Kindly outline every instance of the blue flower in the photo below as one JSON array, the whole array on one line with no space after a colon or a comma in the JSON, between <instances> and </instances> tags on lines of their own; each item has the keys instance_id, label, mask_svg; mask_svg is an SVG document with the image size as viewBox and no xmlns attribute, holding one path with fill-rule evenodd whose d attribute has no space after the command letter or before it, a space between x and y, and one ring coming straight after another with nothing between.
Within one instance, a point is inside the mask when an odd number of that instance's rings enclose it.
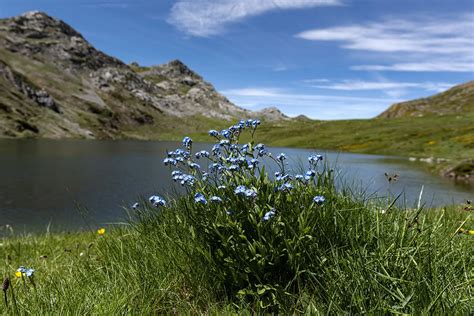
<instances>
[{"instance_id":1,"label":"blue flower","mask_svg":"<svg viewBox=\"0 0 474 316\"><path fill-rule=\"evenodd\" d=\"M221 203L223 201L222 198L221 198L217 196L212 196L210 199L211 202L217 203Z\"/></svg>"},{"instance_id":2,"label":"blue flower","mask_svg":"<svg viewBox=\"0 0 474 316\"><path fill-rule=\"evenodd\" d=\"M323 160L323 156L321 155L312 155L308 157L308 161L313 165L317 164L318 161L322 161Z\"/></svg>"},{"instance_id":3,"label":"blue flower","mask_svg":"<svg viewBox=\"0 0 474 316\"><path fill-rule=\"evenodd\" d=\"M232 172L238 171L240 169L238 165L232 165L230 166L229 166L228 170Z\"/></svg>"},{"instance_id":4,"label":"blue flower","mask_svg":"<svg viewBox=\"0 0 474 316\"><path fill-rule=\"evenodd\" d=\"M238 195L245 194L246 189L247 190L245 186L241 185L239 185L234 191L234 193Z\"/></svg>"},{"instance_id":5,"label":"blue flower","mask_svg":"<svg viewBox=\"0 0 474 316\"><path fill-rule=\"evenodd\" d=\"M287 192L291 191L294 188L292 184L287 182L281 185L277 188L278 191Z\"/></svg>"},{"instance_id":6,"label":"blue flower","mask_svg":"<svg viewBox=\"0 0 474 316\"><path fill-rule=\"evenodd\" d=\"M190 148L192 144L192 140L191 138L186 136L186 138L185 136L182 142L183 146L187 148Z\"/></svg>"},{"instance_id":7,"label":"blue flower","mask_svg":"<svg viewBox=\"0 0 474 316\"><path fill-rule=\"evenodd\" d=\"M188 166L192 169L199 169L201 168L199 164L195 163L190 163Z\"/></svg>"},{"instance_id":8,"label":"blue flower","mask_svg":"<svg viewBox=\"0 0 474 316\"><path fill-rule=\"evenodd\" d=\"M205 151L206 150L202 150L198 152L195 155L196 159L200 159L202 157L209 157L209 152Z\"/></svg>"},{"instance_id":9,"label":"blue flower","mask_svg":"<svg viewBox=\"0 0 474 316\"><path fill-rule=\"evenodd\" d=\"M150 203L154 206L156 207L160 206L164 206L166 205L166 201L161 197L156 195L152 195L149 199Z\"/></svg>"},{"instance_id":10,"label":"blue flower","mask_svg":"<svg viewBox=\"0 0 474 316\"><path fill-rule=\"evenodd\" d=\"M177 162L175 159L171 158L165 158L163 161L163 162L166 167L168 165L172 165L176 166Z\"/></svg>"},{"instance_id":11,"label":"blue flower","mask_svg":"<svg viewBox=\"0 0 474 316\"><path fill-rule=\"evenodd\" d=\"M250 189L246 189L244 193L246 197L254 198L257 197L257 192L254 190Z\"/></svg>"},{"instance_id":12,"label":"blue flower","mask_svg":"<svg viewBox=\"0 0 474 316\"><path fill-rule=\"evenodd\" d=\"M283 181L291 177L289 176L291 175L285 174L280 173L282 172L275 172L275 177L276 181Z\"/></svg>"},{"instance_id":13,"label":"blue flower","mask_svg":"<svg viewBox=\"0 0 474 316\"><path fill-rule=\"evenodd\" d=\"M255 148L257 150L261 150L265 149L265 145L261 143L260 143L256 145Z\"/></svg>"},{"instance_id":14,"label":"blue flower","mask_svg":"<svg viewBox=\"0 0 474 316\"><path fill-rule=\"evenodd\" d=\"M212 172L214 172L218 170L218 169L221 165L218 163L214 163L210 165L209 166L209 170Z\"/></svg>"},{"instance_id":15,"label":"blue flower","mask_svg":"<svg viewBox=\"0 0 474 316\"><path fill-rule=\"evenodd\" d=\"M226 129L225 129L221 131L221 135L225 138L230 138L232 134L230 130Z\"/></svg>"},{"instance_id":16,"label":"blue flower","mask_svg":"<svg viewBox=\"0 0 474 316\"><path fill-rule=\"evenodd\" d=\"M264 214L264 215L262 219L263 221L267 221L269 220L275 216L275 209L271 209L271 210Z\"/></svg>"},{"instance_id":17,"label":"blue flower","mask_svg":"<svg viewBox=\"0 0 474 316\"><path fill-rule=\"evenodd\" d=\"M195 181L195 177L191 175L183 175L183 177L181 181L181 185L195 186L194 185Z\"/></svg>"},{"instance_id":18,"label":"blue flower","mask_svg":"<svg viewBox=\"0 0 474 316\"><path fill-rule=\"evenodd\" d=\"M206 205L207 203L207 201L202 193L196 193L194 197L195 202L201 204Z\"/></svg>"},{"instance_id":19,"label":"blue flower","mask_svg":"<svg viewBox=\"0 0 474 316\"><path fill-rule=\"evenodd\" d=\"M136 209L135 210L139 208L140 206L141 205L137 202L136 202L132 205L132 209Z\"/></svg>"},{"instance_id":20,"label":"blue flower","mask_svg":"<svg viewBox=\"0 0 474 316\"><path fill-rule=\"evenodd\" d=\"M318 204L319 205L323 204L325 201L325 197L323 196L315 196L313 199L314 203Z\"/></svg>"},{"instance_id":21,"label":"blue flower","mask_svg":"<svg viewBox=\"0 0 474 316\"><path fill-rule=\"evenodd\" d=\"M310 180L316 175L316 171L314 170L310 170L305 173L305 178L306 180Z\"/></svg>"},{"instance_id":22,"label":"blue flower","mask_svg":"<svg viewBox=\"0 0 474 316\"><path fill-rule=\"evenodd\" d=\"M217 137L219 136L219 132L216 130L210 130L208 133L210 136Z\"/></svg>"},{"instance_id":23,"label":"blue flower","mask_svg":"<svg viewBox=\"0 0 474 316\"><path fill-rule=\"evenodd\" d=\"M27 277L33 277L35 270L31 268L27 269L26 269L25 273Z\"/></svg>"},{"instance_id":24,"label":"blue flower","mask_svg":"<svg viewBox=\"0 0 474 316\"><path fill-rule=\"evenodd\" d=\"M214 156L217 156L220 152L220 146L219 144L215 144L212 148L212 152Z\"/></svg>"},{"instance_id":25,"label":"blue flower","mask_svg":"<svg viewBox=\"0 0 474 316\"><path fill-rule=\"evenodd\" d=\"M180 171L174 170L172 173L172 178L175 182L179 180L180 181L184 179L184 174Z\"/></svg>"},{"instance_id":26,"label":"blue flower","mask_svg":"<svg viewBox=\"0 0 474 316\"><path fill-rule=\"evenodd\" d=\"M286 160L287 158L285 154L284 153L280 153L276 158L281 161Z\"/></svg>"},{"instance_id":27,"label":"blue flower","mask_svg":"<svg viewBox=\"0 0 474 316\"><path fill-rule=\"evenodd\" d=\"M260 162L256 159L254 158L249 161L251 162L248 162L248 167L249 169L253 169L257 167L259 163Z\"/></svg>"},{"instance_id":28,"label":"blue flower","mask_svg":"<svg viewBox=\"0 0 474 316\"><path fill-rule=\"evenodd\" d=\"M261 157L262 157L267 154L267 151L264 149L260 150L259 149L258 156Z\"/></svg>"},{"instance_id":29,"label":"blue flower","mask_svg":"<svg viewBox=\"0 0 474 316\"><path fill-rule=\"evenodd\" d=\"M17 272L19 276L24 275L25 275L30 278L34 276L34 274L35 270L31 268L25 268L24 266L20 266Z\"/></svg>"},{"instance_id":30,"label":"blue flower","mask_svg":"<svg viewBox=\"0 0 474 316\"><path fill-rule=\"evenodd\" d=\"M260 120L253 120L251 123L252 127L256 128L261 123Z\"/></svg>"},{"instance_id":31,"label":"blue flower","mask_svg":"<svg viewBox=\"0 0 474 316\"><path fill-rule=\"evenodd\" d=\"M219 145L224 146L231 144L229 143L231 142L227 139L222 139L224 140L220 140Z\"/></svg>"}]
</instances>

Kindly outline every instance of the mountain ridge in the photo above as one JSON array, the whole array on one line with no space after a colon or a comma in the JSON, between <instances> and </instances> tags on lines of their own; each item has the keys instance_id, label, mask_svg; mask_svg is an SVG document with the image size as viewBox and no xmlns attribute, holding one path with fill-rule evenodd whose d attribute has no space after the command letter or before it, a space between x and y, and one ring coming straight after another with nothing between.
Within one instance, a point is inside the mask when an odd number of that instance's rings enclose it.
<instances>
[{"instance_id":1,"label":"mountain ridge","mask_svg":"<svg viewBox=\"0 0 474 316\"><path fill-rule=\"evenodd\" d=\"M81 138L145 138L150 135L137 135L135 130L143 130L143 126L161 130L174 129L169 124L178 120L195 116L217 120L227 120L257 116L266 120L287 119L281 112L254 112L238 107L216 91L213 86L179 60L151 67L143 67L137 64L129 65L96 49L77 31L66 23L39 11L32 11L12 18L0 19L0 125L0 137Z\"/></svg>"}]
</instances>

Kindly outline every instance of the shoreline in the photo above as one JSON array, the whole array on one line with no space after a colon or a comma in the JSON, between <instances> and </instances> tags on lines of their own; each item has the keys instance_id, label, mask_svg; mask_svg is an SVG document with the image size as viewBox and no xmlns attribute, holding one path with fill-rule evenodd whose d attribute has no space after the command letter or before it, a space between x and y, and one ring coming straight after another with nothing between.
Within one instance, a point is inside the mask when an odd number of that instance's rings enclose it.
<instances>
[{"instance_id":1,"label":"shoreline","mask_svg":"<svg viewBox=\"0 0 474 316\"><path fill-rule=\"evenodd\" d=\"M424 163L427 171L440 177L454 182L470 186L474 192L474 159L452 158L436 157L431 155L429 156L408 155L408 153L387 151L357 150L350 150L333 147L320 146L316 149L323 150L327 150L344 153L392 156L400 158L404 158L413 163ZM178 137L165 132L165 137L138 137L134 136L130 137L110 138L86 138L66 137L62 138L40 137L4 137L0 136L0 141L5 140L11 141L22 140L74 141L136 141L143 142L166 141L181 141ZM282 147L302 149L313 149L313 146L301 146L289 144L279 144L280 141L270 140L265 143L273 147ZM197 134L192 132L188 134L198 142L210 142L207 135Z\"/></svg>"}]
</instances>

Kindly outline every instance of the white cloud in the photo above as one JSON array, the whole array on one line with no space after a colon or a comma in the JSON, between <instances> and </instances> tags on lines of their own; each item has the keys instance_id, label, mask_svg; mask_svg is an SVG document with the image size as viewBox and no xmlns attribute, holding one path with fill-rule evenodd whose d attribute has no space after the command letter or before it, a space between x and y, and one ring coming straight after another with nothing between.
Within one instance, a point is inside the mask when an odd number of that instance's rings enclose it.
<instances>
[{"instance_id":1,"label":"white cloud","mask_svg":"<svg viewBox=\"0 0 474 316\"><path fill-rule=\"evenodd\" d=\"M355 91L359 91L382 90L384 91L396 89L422 89L428 91L440 92L454 86L454 84L439 82L406 82L384 81L373 81L351 80L341 80L343 81L332 83L311 85L317 88L334 90Z\"/></svg>"},{"instance_id":2,"label":"white cloud","mask_svg":"<svg viewBox=\"0 0 474 316\"><path fill-rule=\"evenodd\" d=\"M193 36L207 37L213 35L219 34L223 31L226 24L242 20L247 17L256 16L269 11L288 9L299 9L320 6L339 5L341 0L213 0L179 0L173 5L168 22L184 32Z\"/></svg>"},{"instance_id":3,"label":"white cloud","mask_svg":"<svg viewBox=\"0 0 474 316\"><path fill-rule=\"evenodd\" d=\"M277 96L281 94L281 90L280 89L270 88L244 88L240 89L231 89L222 91L222 94L223 93L236 96L242 96L247 97L245 96L260 97L273 97Z\"/></svg>"},{"instance_id":4,"label":"white cloud","mask_svg":"<svg viewBox=\"0 0 474 316\"><path fill-rule=\"evenodd\" d=\"M383 21L369 23L310 30L299 33L295 37L315 41L334 41L339 42L342 49L368 51L382 54L392 60L399 60L399 62L384 65L380 64L372 65L362 65L351 67L356 70L393 71L441 71L466 72L474 70L474 14L465 14L448 19L444 18L427 18L419 17L413 20L399 19L387 19Z\"/></svg>"},{"instance_id":5,"label":"white cloud","mask_svg":"<svg viewBox=\"0 0 474 316\"><path fill-rule=\"evenodd\" d=\"M241 89L232 89L219 91L237 105L252 109L259 109L270 106L275 106L285 113L293 116L297 113L301 113L316 119L325 119L329 120L338 119L366 118L373 117L379 114L391 104L402 101L400 98L380 98L358 97L341 96L313 94L301 94L289 92L275 88L245 88Z\"/></svg>"},{"instance_id":6,"label":"white cloud","mask_svg":"<svg viewBox=\"0 0 474 316\"><path fill-rule=\"evenodd\" d=\"M373 71L395 71L418 72L474 72L474 62L441 61L437 61L433 60L435 61L425 62L421 61L417 62L407 63L397 63L389 65L359 65L350 67L352 70Z\"/></svg>"}]
</instances>

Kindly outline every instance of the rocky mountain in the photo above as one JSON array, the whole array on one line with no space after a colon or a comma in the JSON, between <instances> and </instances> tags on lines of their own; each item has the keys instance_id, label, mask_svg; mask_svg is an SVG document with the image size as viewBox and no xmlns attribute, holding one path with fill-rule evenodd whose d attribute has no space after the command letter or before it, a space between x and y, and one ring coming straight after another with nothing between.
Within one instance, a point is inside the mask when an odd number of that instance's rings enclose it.
<instances>
[{"instance_id":1,"label":"rocky mountain","mask_svg":"<svg viewBox=\"0 0 474 316\"><path fill-rule=\"evenodd\" d=\"M29 12L20 16L0 20L0 137L99 138L148 137L135 132L148 129L166 129L167 125L185 118L200 117L221 120L258 116L267 120L285 119L284 115L276 109L255 113L238 107L216 91L213 86L178 60L159 66L143 67L135 63L129 65L96 49L78 32L64 22L41 12Z\"/></svg>"},{"instance_id":2,"label":"rocky mountain","mask_svg":"<svg viewBox=\"0 0 474 316\"><path fill-rule=\"evenodd\" d=\"M430 97L394 104L377 117L384 118L411 117L419 117L431 115L441 115L474 112L474 80L466 83L455 86L448 90Z\"/></svg>"}]
</instances>

